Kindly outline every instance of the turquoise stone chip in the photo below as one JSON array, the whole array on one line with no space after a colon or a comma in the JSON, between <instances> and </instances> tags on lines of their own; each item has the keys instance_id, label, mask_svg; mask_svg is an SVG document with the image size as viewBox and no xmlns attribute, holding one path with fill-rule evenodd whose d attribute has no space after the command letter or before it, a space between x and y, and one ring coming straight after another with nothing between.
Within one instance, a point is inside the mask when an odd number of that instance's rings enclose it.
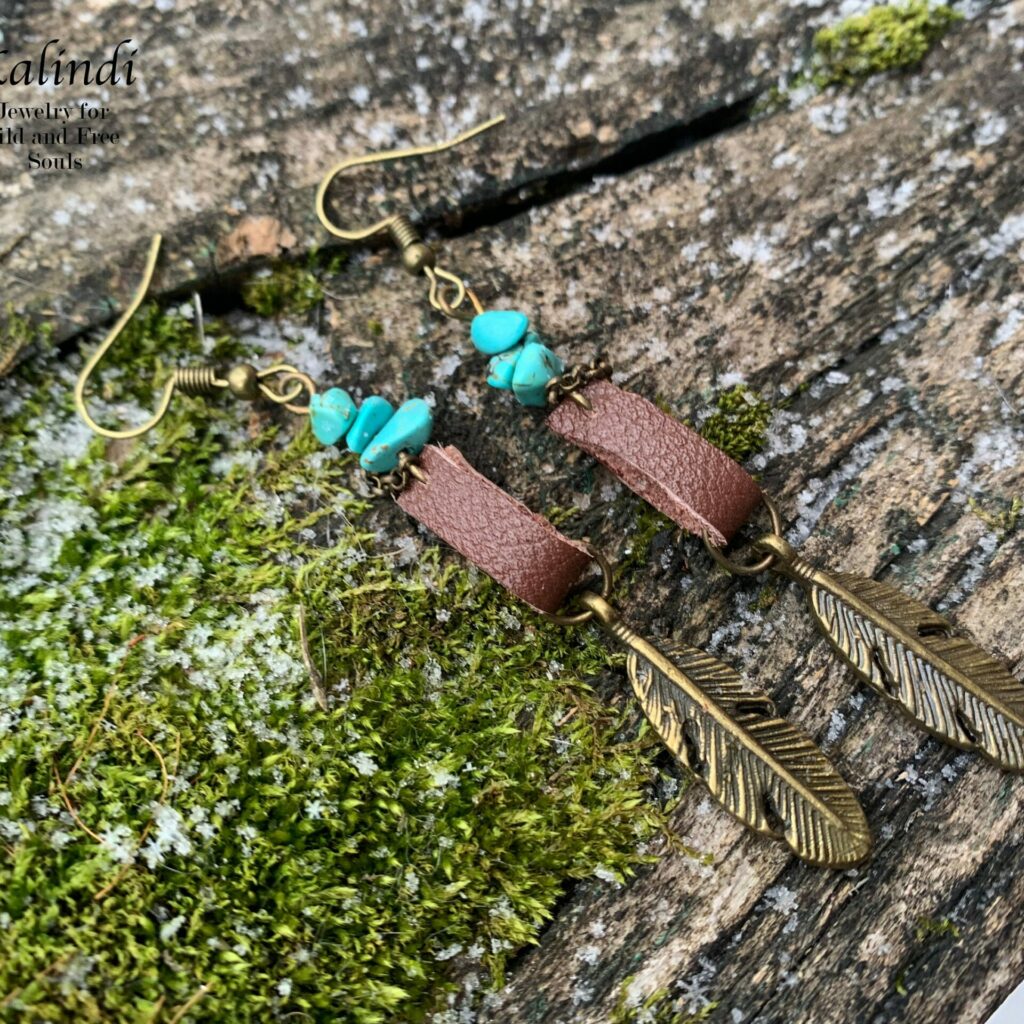
<instances>
[{"instance_id":1,"label":"turquoise stone chip","mask_svg":"<svg viewBox=\"0 0 1024 1024\"><path fill-rule=\"evenodd\" d=\"M360 465L369 472L378 473L389 472L397 467L399 454L404 451L417 455L430 438L433 422L431 409L423 399L415 398L404 402L373 439L360 457Z\"/></svg>"},{"instance_id":2,"label":"turquoise stone chip","mask_svg":"<svg viewBox=\"0 0 1024 1024\"><path fill-rule=\"evenodd\" d=\"M489 366L489 373L487 379L488 385L498 389L511 390L513 386L513 377L516 364L525 346L519 345L490 359Z\"/></svg>"},{"instance_id":3,"label":"turquoise stone chip","mask_svg":"<svg viewBox=\"0 0 1024 1024\"><path fill-rule=\"evenodd\" d=\"M542 407L546 405L546 385L554 377L561 375L564 371L564 364L551 350L536 340L536 336L531 332L516 363L512 383L512 388L517 399L522 405L532 407Z\"/></svg>"},{"instance_id":4,"label":"turquoise stone chip","mask_svg":"<svg viewBox=\"0 0 1024 1024\"><path fill-rule=\"evenodd\" d=\"M520 343L527 331L528 319L526 315L518 311L492 310L475 315L471 323L471 339L476 349L485 355L494 355L507 351Z\"/></svg>"},{"instance_id":5,"label":"turquoise stone chip","mask_svg":"<svg viewBox=\"0 0 1024 1024\"><path fill-rule=\"evenodd\" d=\"M348 430L356 411L355 402L345 390L335 387L323 393L314 394L310 399L309 410L311 425L316 438L325 445L334 445Z\"/></svg>"},{"instance_id":6,"label":"turquoise stone chip","mask_svg":"<svg viewBox=\"0 0 1024 1024\"><path fill-rule=\"evenodd\" d=\"M364 400L347 434L346 441L349 451L361 455L372 439L391 418L394 412L393 406L385 399L377 396L371 396Z\"/></svg>"}]
</instances>

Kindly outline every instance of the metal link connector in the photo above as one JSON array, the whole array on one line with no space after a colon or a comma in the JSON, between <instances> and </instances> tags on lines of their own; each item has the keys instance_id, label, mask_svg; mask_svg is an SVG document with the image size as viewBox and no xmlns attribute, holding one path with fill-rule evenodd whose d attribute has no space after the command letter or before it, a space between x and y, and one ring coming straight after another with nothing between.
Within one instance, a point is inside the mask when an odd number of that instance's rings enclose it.
<instances>
[{"instance_id":1,"label":"metal link connector","mask_svg":"<svg viewBox=\"0 0 1024 1024\"><path fill-rule=\"evenodd\" d=\"M397 468L388 473L378 473L365 472L365 477L367 481L371 496L377 497L389 496L394 497L404 491L412 479L425 483L430 479L419 465L413 456L406 452L399 453Z\"/></svg>"},{"instance_id":2,"label":"metal link connector","mask_svg":"<svg viewBox=\"0 0 1024 1024\"><path fill-rule=\"evenodd\" d=\"M553 406L567 398L574 401L588 411L592 409L591 403L580 392L587 384L599 379L610 379L612 372L612 364L601 354L587 366L576 366L560 376L551 379L546 386L546 396L548 405Z\"/></svg>"}]
</instances>

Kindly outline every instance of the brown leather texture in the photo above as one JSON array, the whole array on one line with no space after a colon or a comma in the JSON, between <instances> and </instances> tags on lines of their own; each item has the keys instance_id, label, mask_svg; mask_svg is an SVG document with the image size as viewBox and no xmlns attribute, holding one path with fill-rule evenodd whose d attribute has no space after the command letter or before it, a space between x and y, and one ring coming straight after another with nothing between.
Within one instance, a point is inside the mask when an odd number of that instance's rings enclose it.
<instances>
[{"instance_id":1,"label":"brown leather texture","mask_svg":"<svg viewBox=\"0 0 1024 1024\"><path fill-rule=\"evenodd\" d=\"M400 506L499 583L536 610L553 614L562 606L568 593L592 559L585 546L567 538L548 522L473 469L457 448L428 445L417 459L427 477L426 483L413 479L396 499Z\"/></svg>"},{"instance_id":2,"label":"brown leather texture","mask_svg":"<svg viewBox=\"0 0 1024 1024\"><path fill-rule=\"evenodd\" d=\"M761 490L745 470L725 453L638 394L625 391L609 381L601 380L588 384L581 392L594 407L588 411L573 401L563 400L547 418L548 425L557 433L596 457L631 489L684 528L700 535L705 529L716 546L726 544L761 502Z\"/></svg>"}]
</instances>

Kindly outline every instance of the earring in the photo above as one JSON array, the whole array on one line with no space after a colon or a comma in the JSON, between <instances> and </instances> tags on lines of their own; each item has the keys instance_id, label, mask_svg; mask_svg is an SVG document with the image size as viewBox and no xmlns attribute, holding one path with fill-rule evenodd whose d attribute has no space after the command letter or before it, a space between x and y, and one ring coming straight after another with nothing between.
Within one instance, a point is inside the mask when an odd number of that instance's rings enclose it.
<instances>
[{"instance_id":1,"label":"earring","mask_svg":"<svg viewBox=\"0 0 1024 1024\"><path fill-rule=\"evenodd\" d=\"M386 232L401 251L406 270L428 276L430 305L448 317L469 320L472 345L489 360L487 382L494 389L510 391L523 406L550 409L544 421L552 430L598 459L628 487L682 527L702 536L714 560L732 573L753 574L772 568L796 580L807 592L815 622L838 655L869 686L938 738L961 748L978 752L1003 769L1024 771L1024 687L998 662L965 638L953 635L953 624L888 584L847 574L829 575L805 562L784 539L781 519L773 503L738 463L646 399L612 384L610 363L600 358L588 366L569 369L532 328L525 313L508 310L487 310L460 275L435 267L435 256L405 215L393 215L356 232L339 227L327 210L326 197L332 182L348 167L443 151L501 122L499 117L442 144L343 160L330 169L317 190L316 207L321 224L336 237L351 241ZM773 530L755 543L764 557L748 567L729 560L721 551L763 502L769 511Z\"/></svg>"},{"instance_id":2,"label":"earring","mask_svg":"<svg viewBox=\"0 0 1024 1024\"><path fill-rule=\"evenodd\" d=\"M938 738L957 747L978 752L999 767L1012 771L1024 771L1024 689L1005 667L965 637L955 635L951 622L889 584L848 573L827 573L807 562L783 537L779 514L770 503L772 529L753 544L764 557L747 566L730 560L705 537L705 545L716 562L731 573L751 575L771 569L796 581L805 591L816 626L842 660L877 693Z\"/></svg>"},{"instance_id":3,"label":"earring","mask_svg":"<svg viewBox=\"0 0 1024 1024\"><path fill-rule=\"evenodd\" d=\"M268 399L300 415L308 415L317 438L328 446L344 441L367 472L373 494L394 496L400 507L532 608L565 627L595 621L628 649L627 672L644 711L668 748L703 782L716 801L754 831L783 840L798 857L817 865L843 869L862 862L870 853L871 835L855 794L809 736L779 717L768 696L748 687L734 670L706 653L680 643L662 650L627 626L611 603L612 573L608 562L592 545L569 539L543 518L475 471L456 448L428 444L433 426L429 408L421 399L411 399L397 409L375 395L358 406L343 388L332 387L321 395L311 378L285 363L261 370L243 363L226 371L218 367L189 367L173 371L155 415L140 427L113 432L96 424L86 411L85 390L90 377L146 294L159 250L159 237L153 241L143 280L130 306L84 367L74 390L78 407L89 426L107 436L136 436L159 423L176 391L208 395L225 390L243 399ZM593 562L600 568L600 587L579 591L580 582ZM231 387L232 380L249 382L245 387Z\"/></svg>"},{"instance_id":4,"label":"earring","mask_svg":"<svg viewBox=\"0 0 1024 1024\"><path fill-rule=\"evenodd\" d=\"M86 397L86 388L94 372L144 301L154 274L163 237L157 233L151 240L142 279L128 306L84 365L77 379L73 393L76 410L87 425L100 436L121 440L137 437L156 427L166 415L176 394L192 396L209 396L222 392L243 400L251 401L262 398L300 414L305 408L299 402L304 392L311 397L316 389L308 376L289 364L279 363L259 370L247 364L240 364L226 371L206 365L179 368L173 371L166 383L154 413L143 424L118 430L102 426L90 414ZM197 307L196 323L201 330L202 314L197 295L193 297Z\"/></svg>"}]
</instances>

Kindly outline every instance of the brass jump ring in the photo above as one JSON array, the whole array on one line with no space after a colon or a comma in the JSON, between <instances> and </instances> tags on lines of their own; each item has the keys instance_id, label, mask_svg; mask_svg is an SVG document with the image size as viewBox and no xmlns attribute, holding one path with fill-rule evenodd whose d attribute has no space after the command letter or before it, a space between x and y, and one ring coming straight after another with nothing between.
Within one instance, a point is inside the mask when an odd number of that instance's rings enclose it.
<instances>
[{"instance_id":1,"label":"brass jump ring","mask_svg":"<svg viewBox=\"0 0 1024 1024\"><path fill-rule=\"evenodd\" d=\"M459 308L464 300L452 304L448 303L444 297L444 284L437 292L438 305L441 312L448 317L469 322L476 316L484 312L484 308L478 296L471 287L462 282L464 293L464 298L468 297L473 308L469 310Z\"/></svg>"},{"instance_id":2,"label":"brass jump ring","mask_svg":"<svg viewBox=\"0 0 1024 1024\"><path fill-rule=\"evenodd\" d=\"M428 300L431 306L449 318L468 321L485 310L476 293L457 275L440 267L434 267L424 267L423 271L430 281ZM453 288L455 292L454 298L450 303L445 296L445 291L449 288ZM468 297L473 308L472 311L461 308Z\"/></svg>"},{"instance_id":3,"label":"brass jump ring","mask_svg":"<svg viewBox=\"0 0 1024 1024\"><path fill-rule=\"evenodd\" d=\"M282 405L289 411L298 415L308 415L310 406L296 404L296 400L305 390L311 398L316 392L315 384L309 375L288 364L277 364L259 371L259 389L264 396L277 404ZM282 389L278 390L263 381L268 377L278 378L274 383ZM284 390L288 384L294 384L290 389Z\"/></svg>"},{"instance_id":4,"label":"brass jump ring","mask_svg":"<svg viewBox=\"0 0 1024 1024\"><path fill-rule=\"evenodd\" d=\"M724 555L721 549L712 544L707 530L702 531L702 538L709 554L716 563L731 574L747 576L756 575L772 567L778 557L773 553L769 553L755 563L745 565L735 562ZM777 536L781 536L783 527L780 514L773 500L762 490L761 499L770 515L772 533Z\"/></svg>"},{"instance_id":5,"label":"brass jump ring","mask_svg":"<svg viewBox=\"0 0 1024 1024\"><path fill-rule=\"evenodd\" d=\"M602 574L602 583L600 593L602 599L606 600L610 597L613 581L611 564L603 553L588 541L585 546L592 559L597 562ZM589 621L594 617L595 613L592 609L587 609L581 612L570 615L563 615L555 613L544 613L547 618L559 625L568 626L583 624Z\"/></svg>"}]
</instances>

